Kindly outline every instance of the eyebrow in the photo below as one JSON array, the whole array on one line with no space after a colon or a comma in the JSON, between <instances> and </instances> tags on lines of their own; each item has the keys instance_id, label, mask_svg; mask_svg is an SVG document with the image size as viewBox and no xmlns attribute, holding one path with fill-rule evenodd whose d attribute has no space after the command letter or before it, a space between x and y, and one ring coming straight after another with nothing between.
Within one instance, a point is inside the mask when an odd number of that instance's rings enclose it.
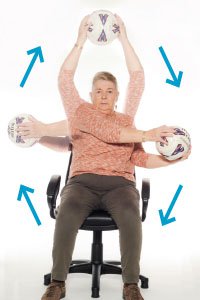
<instances>
[{"instance_id":1,"label":"eyebrow","mask_svg":"<svg viewBox=\"0 0 200 300\"><path fill-rule=\"evenodd\" d=\"M95 88L95 90L103 90L100 88ZM107 90L113 90L113 88L107 88Z\"/></svg>"}]
</instances>

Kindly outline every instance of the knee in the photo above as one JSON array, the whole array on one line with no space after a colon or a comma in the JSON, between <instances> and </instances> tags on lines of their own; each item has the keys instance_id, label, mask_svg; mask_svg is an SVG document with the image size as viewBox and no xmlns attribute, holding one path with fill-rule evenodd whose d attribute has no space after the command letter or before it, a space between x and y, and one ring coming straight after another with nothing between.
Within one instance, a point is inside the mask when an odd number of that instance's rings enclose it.
<instances>
[{"instance_id":1,"label":"knee","mask_svg":"<svg viewBox=\"0 0 200 300\"><path fill-rule=\"evenodd\" d=\"M64 219L68 218L69 219L71 215L74 218L75 215L76 217L81 210L81 206L80 201L81 200L80 195L78 198L78 195L73 194L71 195L62 195L61 200L61 202L58 211L56 220L60 219L59 220L64 218Z\"/></svg>"}]
</instances>

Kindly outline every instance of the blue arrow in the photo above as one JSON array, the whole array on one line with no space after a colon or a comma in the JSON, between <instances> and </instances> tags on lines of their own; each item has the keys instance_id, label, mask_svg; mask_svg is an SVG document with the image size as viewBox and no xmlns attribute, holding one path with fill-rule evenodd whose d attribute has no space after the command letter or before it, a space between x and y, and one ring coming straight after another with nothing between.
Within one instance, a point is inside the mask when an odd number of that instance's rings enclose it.
<instances>
[{"instance_id":1,"label":"blue arrow","mask_svg":"<svg viewBox=\"0 0 200 300\"><path fill-rule=\"evenodd\" d=\"M163 226L173 222L176 221L175 217L169 219L169 216L174 206L181 191L183 187L184 186L180 185L179 186L176 192L168 209L165 216L164 215L162 210L160 208L159 213L162 225Z\"/></svg>"},{"instance_id":2,"label":"blue arrow","mask_svg":"<svg viewBox=\"0 0 200 300\"><path fill-rule=\"evenodd\" d=\"M40 224L41 226L41 222L35 210L27 193L27 192L34 193L34 189L32 189L26 186L22 185L20 185L20 187L18 195L17 200L21 201L22 196L24 196L31 211L39 227Z\"/></svg>"},{"instance_id":3,"label":"blue arrow","mask_svg":"<svg viewBox=\"0 0 200 300\"><path fill-rule=\"evenodd\" d=\"M34 55L24 76L20 84L20 87L24 87L24 86L29 75L38 56L39 56L40 61L41 63L45 61L44 60L41 47L39 47L41 46L37 47L27 51L27 53L28 55L33 54L34 54Z\"/></svg>"},{"instance_id":4,"label":"blue arrow","mask_svg":"<svg viewBox=\"0 0 200 300\"><path fill-rule=\"evenodd\" d=\"M168 83L177 87L180 87L181 82L183 73L182 71L179 71L178 77L176 76L174 71L165 53L163 48L161 47L159 47L159 49L164 60L168 68L173 80L168 79L167 78L166 83Z\"/></svg>"}]
</instances>

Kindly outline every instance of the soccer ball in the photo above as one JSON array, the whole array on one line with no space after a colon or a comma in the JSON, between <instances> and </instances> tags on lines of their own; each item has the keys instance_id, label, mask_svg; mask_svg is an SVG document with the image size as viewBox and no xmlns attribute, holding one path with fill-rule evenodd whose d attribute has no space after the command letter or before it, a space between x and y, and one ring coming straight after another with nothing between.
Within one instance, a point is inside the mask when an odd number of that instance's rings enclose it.
<instances>
[{"instance_id":1,"label":"soccer ball","mask_svg":"<svg viewBox=\"0 0 200 300\"><path fill-rule=\"evenodd\" d=\"M90 27L88 28L87 35L91 42L98 45L105 45L110 43L118 36L119 32L119 26L117 25L117 21L115 17L110 11L106 10L97 10L92 13L89 18L88 22L91 23Z\"/></svg>"},{"instance_id":2,"label":"soccer ball","mask_svg":"<svg viewBox=\"0 0 200 300\"><path fill-rule=\"evenodd\" d=\"M15 116L14 118L9 121L8 128L8 135L11 141L17 145L17 146L24 147L29 147L35 144L38 140L39 139L35 138L24 139L18 134L16 130L18 125L24 122L30 122L28 118L30 116L27 114L23 114L25 113Z\"/></svg>"},{"instance_id":3,"label":"soccer ball","mask_svg":"<svg viewBox=\"0 0 200 300\"><path fill-rule=\"evenodd\" d=\"M183 128L178 126L177 126L173 129L175 129L175 132L172 137L164 137L165 141L168 141L168 144L165 144L161 142L156 142L156 147L159 153L164 156L167 160L171 160L169 161L175 160L181 157L188 152L189 149L191 144L191 141L189 133Z\"/></svg>"}]
</instances>

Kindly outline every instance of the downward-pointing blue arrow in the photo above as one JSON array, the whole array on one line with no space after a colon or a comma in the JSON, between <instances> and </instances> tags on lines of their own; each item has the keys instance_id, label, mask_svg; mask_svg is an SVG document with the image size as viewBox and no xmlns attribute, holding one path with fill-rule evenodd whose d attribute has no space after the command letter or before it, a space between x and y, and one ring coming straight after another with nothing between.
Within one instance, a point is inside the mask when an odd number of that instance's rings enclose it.
<instances>
[{"instance_id":1,"label":"downward-pointing blue arrow","mask_svg":"<svg viewBox=\"0 0 200 300\"><path fill-rule=\"evenodd\" d=\"M162 46L160 47L159 48L159 49L164 60L168 68L173 80L168 79L167 78L166 83L168 83L177 87L180 87L181 82L183 73L182 71L179 71L178 78L176 75L168 59Z\"/></svg>"},{"instance_id":2,"label":"downward-pointing blue arrow","mask_svg":"<svg viewBox=\"0 0 200 300\"><path fill-rule=\"evenodd\" d=\"M31 211L38 225L41 225L41 222L32 204L27 192L34 193L34 189L32 189L26 186L22 185L20 185L20 187L17 199L19 201L21 201L22 196L24 196Z\"/></svg>"},{"instance_id":3,"label":"downward-pointing blue arrow","mask_svg":"<svg viewBox=\"0 0 200 300\"><path fill-rule=\"evenodd\" d=\"M27 51L27 53L28 55L33 54L34 54L34 55L24 76L20 84L20 87L24 87L24 86L29 75L38 56L39 56L40 61L41 63L45 61L44 60L41 47L40 45L39 47L37 47Z\"/></svg>"},{"instance_id":4,"label":"downward-pointing blue arrow","mask_svg":"<svg viewBox=\"0 0 200 300\"><path fill-rule=\"evenodd\" d=\"M162 210L160 208L159 213L162 225L163 226L173 222L176 221L175 217L169 219L169 216L174 206L181 191L183 187L184 186L180 185L179 186L176 192L168 209L165 215L165 217Z\"/></svg>"}]
</instances>

